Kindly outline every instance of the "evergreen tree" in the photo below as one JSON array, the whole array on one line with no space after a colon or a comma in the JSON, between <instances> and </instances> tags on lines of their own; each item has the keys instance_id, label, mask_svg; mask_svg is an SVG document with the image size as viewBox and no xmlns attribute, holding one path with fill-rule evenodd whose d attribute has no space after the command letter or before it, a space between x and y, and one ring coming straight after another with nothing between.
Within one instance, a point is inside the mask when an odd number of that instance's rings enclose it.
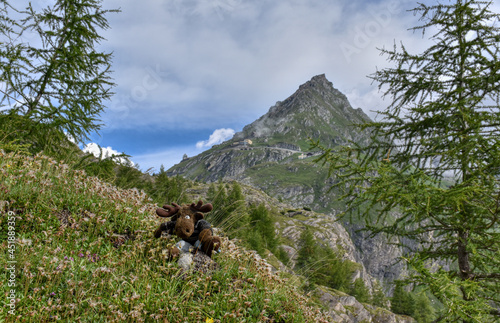
<instances>
[{"instance_id":1,"label":"evergreen tree","mask_svg":"<svg viewBox=\"0 0 500 323\"><path fill-rule=\"evenodd\" d=\"M227 193L226 186L222 181L219 181L216 186L213 182L211 185L210 185L207 198L212 202L214 209L219 210L220 213L224 209L225 209L228 203L228 197Z\"/></svg>"},{"instance_id":2,"label":"evergreen tree","mask_svg":"<svg viewBox=\"0 0 500 323\"><path fill-rule=\"evenodd\" d=\"M298 251L298 255L296 265L298 269L308 269L315 265L318 259L318 247L315 241L312 233L310 229L306 228L307 229L303 230L300 236L299 243L300 247Z\"/></svg>"},{"instance_id":3,"label":"evergreen tree","mask_svg":"<svg viewBox=\"0 0 500 323\"><path fill-rule=\"evenodd\" d=\"M233 203L230 204L239 203L240 203L244 201L244 195L243 195L241 186L238 182L234 181L231 184L231 189L228 195L228 199Z\"/></svg>"},{"instance_id":4,"label":"evergreen tree","mask_svg":"<svg viewBox=\"0 0 500 323\"><path fill-rule=\"evenodd\" d=\"M216 197L217 193L217 189L215 185L215 183L211 183L207 192L207 198L210 202L211 200L213 205Z\"/></svg>"},{"instance_id":5,"label":"evergreen tree","mask_svg":"<svg viewBox=\"0 0 500 323\"><path fill-rule=\"evenodd\" d=\"M290 261L290 258L286 250L281 246L280 246L275 249L274 254L283 264L288 265Z\"/></svg>"},{"instance_id":6,"label":"evergreen tree","mask_svg":"<svg viewBox=\"0 0 500 323\"><path fill-rule=\"evenodd\" d=\"M326 246L320 246L315 240L310 228L306 228L301 234L299 242L300 247L297 254L296 268L300 270L309 280L311 283L324 285L341 291L348 292L351 282L351 278L356 268L356 264L346 260L342 260L338 254Z\"/></svg>"},{"instance_id":7,"label":"evergreen tree","mask_svg":"<svg viewBox=\"0 0 500 323\"><path fill-rule=\"evenodd\" d=\"M250 230L245 232L245 236L244 240L246 241L248 245L251 249L256 251L259 255L263 256L266 250L264 244L263 244L261 235L256 231L252 230Z\"/></svg>"},{"instance_id":8,"label":"evergreen tree","mask_svg":"<svg viewBox=\"0 0 500 323\"><path fill-rule=\"evenodd\" d=\"M134 188L141 190L147 190L148 186L148 182L144 179L144 175L139 169L138 165L134 167L130 162L126 165L120 164L115 164L115 168L116 178L113 183L115 186L127 189Z\"/></svg>"},{"instance_id":9,"label":"evergreen tree","mask_svg":"<svg viewBox=\"0 0 500 323\"><path fill-rule=\"evenodd\" d=\"M404 307L405 299L405 291L404 291L402 283L398 281L396 281L396 285L391 300L391 311L394 313L399 314L403 314L405 311Z\"/></svg>"},{"instance_id":10,"label":"evergreen tree","mask_svg":"<svg viewBox=\"0 0 500 323\"><path fill-rule=\"evenodd\" d=\"M214 206L214 211L210 212L209 220L213 225L221 228L231 237L237 236L244 239L242 232L246 229L249 222L244 196L240 184L234 180L230 186L220 181L216 186L212 184L207 192L208 198Z\"/></svg>"},{"instance_id":11,"label":"evergreen tree","mask_svg":"<svg viewBox=\"0 0 500 323\"><path fill-rule=\"evenodd\" d=\"M356 300L362 303L366 303L370 302L370 293L364 282L362 278L357 278L352 285L350 294L356 298Z\"/></svg>"},{"instance_id":12,"label":"evergreen tree","mask_svg":"<svg viewBox=\"0 0 500 323\"><path fill-rule=\"evenodd\" d=\"M395 281L396 284L391 301L391 311L397 314L401 314L405 315L412 316L414 312L414 302L413 298L409 292L405 291L403 281Z\"/></svg>"},{"instance_id":13,"label":"evergreen tree","mask_svg":"<svg viewBox=\"0 0 500 323\"><path fill-rule=\"evenodd\" d=\"M415 306L413 316L417 321L419 323L429 323L433 322L434 318L434 310L432 306L430 301L425 292L423 292L418 294L415 298Z\"/></svg>"},{"instance_id":14,"label":"evergreen tree","mask_svg":"<svg viewBox=\"0 0 500 323\"><path fill-rule=\"evenodd\" d=\"M250 230L256 233L258 237L258 244L262 246L261 248L265 248L274 252L276 249L278 244L278 240L275 232L275 228L273 219L270 213L264 205L260 204L261 205L252 207L250 210L249 218L250 222Z\"/></svg>"},{"instance_id":15,"label":"evergreen tree","mask_svg":"<svg viewBox=\"0 0 500 323\"><path fill-rule=\"evenodd\" d=\"M397 66L377 71L372 77L393 101L377 121L362 125L361 129L372 132L370 143L359 143L328 150L317 142L312 145L326 150L321 159L330 165L330 174L338 179L336 186L344 190L349 214L366 218L366 228L374 234L383 233L399 237L399 242L406 245L410 253L406 259L414 274L411 278L418 285L424 285L446 307L442 319L447 321L486 322L500 319L500 300L498 293L500 286L500 158L500 55L499 44L500 40L499 15L490 11L491 3L472 0L457 0L450 4L420 5L412 11L422 16L423 24L413 29L436 32L430 37L434 44L420 54L410 54L403 45L381 51ZM430 265L437 262L448 266L439 267Z\"/></svg>"},{"instance_id":16,"label":"evergreen tree","mask_svg":"<svg viewBox=\"0 0 500 323\"><path fill-rule=\"evenodd\" d=\"M319 283L344 292L349 292L350 286L352 282L352 277L357 268L357 264L348 260L343 260L339 253L327 247L317 249L319 256L317 257L321 260L315 268L316 274L319 280ZM368 299L363 301L368 302Z\"/></svg>"},{"instance_id":17,"label":"evergreen tree","mask_svg":"<svg viewBox=\"0 0 500 323\"><path fill-rule=\"evenodd\" d=\"M374 284L373 291L370 303L375 306L381 307L383 308L387 308L388 300L384 292L382 287L377 280Z\"/></svg>"},{"instance_id":18,"label":"evergreen tree","mask_svg":"<svg viewBox=\"0 0 500 323\"><path fill-rule=\"evenodd\" d=\"M7 1L3 0L0 4L0 33L3 39L0 43L0 65L1 71L0 82L6 86L0 96L0 106L8 108L1 112L2 118L20 115L26 120L19 129L17 137L36 138L42 143L50 129L58 129L62 133L67 133L79 143L91 133L100 129L98 117L104 108L103 102L112 96L111 89L114 85L110 78L111 54L98 52L95 47L104 39L97 31L109 28L105 15L111 11L102 9L100 0L56 0L54 4L38 12L29 4L27 8L21 11L12 7ZM25 42L22 36L26 33L32 33L38 37L38 41ZM21 18L17 20L10 19L12 11Z\"/></svg>"},{"instance_id":19,"label":"evergreen tree","mask_svg":"<svg viewBox=\"0 0 500 323\"><path fill-rule=\"evenodd\" d=\"M245 207L245 199L242 190L241 186L238 182L234 181L231 184L231 189L230 189L227 197L227 201L224 209L227 216L230 216L238 210ZM248 219L245 217L236 217L234 222L234 226L237 227L244 226L248 223Z\"/></svg>"},{"instance_id":20,"label":"evergreen tree","mask_svg":"<svg viewBox=\"0 0 500 323\"><path fill-rule=\"evenodd\" d=\"M150 189L147 184L145 188L148 194L154 201L160 205L175 203L181 204L191 202L187 200L184 192L188 187L188 180L185 179L179 176L173 177L169 177L166 172L163 165L161 165L159 173L155 174L153 177L153 182Z\"/></svg>"}]
</instances>

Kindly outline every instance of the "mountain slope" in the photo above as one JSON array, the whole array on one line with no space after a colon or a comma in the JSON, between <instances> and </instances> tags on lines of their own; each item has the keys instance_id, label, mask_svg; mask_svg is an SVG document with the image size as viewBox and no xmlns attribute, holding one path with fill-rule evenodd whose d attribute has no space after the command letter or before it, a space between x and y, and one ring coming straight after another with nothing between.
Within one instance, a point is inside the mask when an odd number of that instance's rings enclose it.
<instances>
[{"instance_id":1,"label":"mountain slope","mask_svg":"<svg viewBox=\"0 0 500 323\"><path fill-rule=\"evenodd\" d=\"M5 153L0 149L0 260L8 268L9 277L0 281L0 286L9 304L0 308L0 322L43 322L56 321L93 322L242 322L328 322L330 317L311 299L300 293L298 287L272 271L269 264L255 257L255 253L239 247L235 242L224 238L222 251L213 258L221 267L208 276L200 272L182 272L175 262L168 259L166 248L176 242L174 237L154 238L152 233L161 221L155 214L156 205L152 203L145 193L136 189L122 190L79 171L72 170L70 165L64 164L41 154L33 156L16 153Z\"/></svg>"}]
</instances>

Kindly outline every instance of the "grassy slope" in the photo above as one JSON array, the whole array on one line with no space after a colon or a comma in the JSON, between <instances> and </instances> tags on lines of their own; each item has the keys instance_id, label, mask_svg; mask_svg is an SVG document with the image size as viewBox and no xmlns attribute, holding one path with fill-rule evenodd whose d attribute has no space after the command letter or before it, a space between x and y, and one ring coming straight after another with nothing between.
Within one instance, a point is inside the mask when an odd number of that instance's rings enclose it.
<instances>
[{"instance_id":1,"label":"grassy slope","mask_svg":"<svg viewBox=\"0 0 500 323\"><path fill-rule=\"evenodd\" d=\"M190 273L184 281L177 277L179 270L175 262L168 261L162 251L174 241L166 239L152 239L152 232L160 222L154 214L155 207L145 195L135 190L120 190L42 155L31 157L0 152L0 261L6 268L9 260L8 246L8 232L14 232L17 240L14 256L15 264L15 286L8 286L10 273L3 269L0 285L4 301L13 288L17 299L14 315L9 314L6 306L0 307L0 321L12 322L16 321L37 322L57 320L82 322L129 321L204 322L209 318L225 322L254 322L271 321L282 322L325 321L326 317L312 301L298 293L295 287L284 278L272 273L266 263L255 258L254 253L249 252L226 240L221 253L214 257L223 269L210 276ZM7 221L12 212L16 213L15 224L9 228Z\"/></svg>"}]
</instances>

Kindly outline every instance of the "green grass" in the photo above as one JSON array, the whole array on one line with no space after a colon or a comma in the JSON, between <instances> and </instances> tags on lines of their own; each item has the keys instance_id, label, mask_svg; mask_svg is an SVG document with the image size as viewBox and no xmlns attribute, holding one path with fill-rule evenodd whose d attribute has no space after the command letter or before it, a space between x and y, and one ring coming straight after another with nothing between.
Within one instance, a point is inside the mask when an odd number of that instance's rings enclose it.
<instances>
[{"instance_id":1,"label":"green grass","mask_svg":"<svg viewBox=\"0 0 500 323\"><path fill-rule=\"evenodd\" d=\"M16 297L15 310L10 314L7 306L0 307L0 322L40 322L61 321L84 322L205 322L208 318L218 322L326 322L326 317L314 301L300 294L298 287L270 270L269 265L232 241L224 239L222 252L213 257L222 268L211 275L190 272L183 281L179 276L180 270L175 262L167 259L164 250L176 241L167 238L153 239L152 233L160 222L154 214L156 207L145 194L136 190L122 190L79 171L72 170L69 166L40 154L33 157L21 154L0 152L0 261L4 267L0 280L3 301L14 291ZM14 253L9 253L8 233L13 231L16 241ZM7 269L13 264L15 268L14 286L9 286L10 273Z\"/></svg>"}]
</instances>

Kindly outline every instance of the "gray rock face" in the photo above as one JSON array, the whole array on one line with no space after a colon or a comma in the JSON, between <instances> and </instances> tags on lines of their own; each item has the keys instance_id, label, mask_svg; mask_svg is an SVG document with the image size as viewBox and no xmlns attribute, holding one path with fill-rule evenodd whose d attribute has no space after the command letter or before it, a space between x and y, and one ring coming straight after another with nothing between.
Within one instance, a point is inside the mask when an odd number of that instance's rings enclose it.
<instances>
[{"instance_id":1,"label":"gray rock face","mask_svg":"<svg viewBox=\"0 0 500 323\"><path fill-rule=\"evenodd\" d=\"M310 205L314 203L314 199L315 197L313 188L309 187L305 187L300 185L290 186L280 190L280 196L281 196L295 206L306 205Z\"/></svg>"},{"instance_id":2,"label":"gray rock face","mask_svg":"<svg viewBox=\"0 0 500 323\"><path fill-rule=\"evenodd\" d=\"M300 212L301 219L296 219L294 215L282 225L279 225L279 230L282 236L288 241L292 241L292 244L282 246L285 250L290 258L291 263L288 265L293 268L295 264L298 250L300 249L299 243L301 234L305 227L311 228L315 239L318 243L325 244L330 248L340 253L342 258L360 264L360 269L355 272L352 278L353 282L356 278L361 278L369 289L373 290L374 284L378 277L373 275L371 270L365 265L354 243L346 229L336 220L334 215L328 215L307 211ZM306 219L301 218L306 217Z\"/></svg>"},{"instance_id":3,"label":"gray rock face","mask_svg":"<svg viewBox=\"0 0 500 323\"><path fill-rule=\"evenodd\" d=\"M370 274L383 281L391 282L397 279L406 272L404 264L397 259L402 256L402 250L398 247L392 244L389 244L387 238L383 236L368 237L368 232L356 232L356 229L360 229L360 226L355 226L352 230L351 238L356 247L356 259L364 264L365 268L369 268Z\"/></svg>"},{"instance_id":4,"label":"gray rock face","mask_svg":"<svg viewBox=\"0 0 500 323\"><path fill-rule=\"evenodd\" d=\"M413 323L417 322L413 318L395 314L387 310L366 304L359 303L354 297L347 295L343 295L339 293L330 293L319 289L321 303L322 302L329 307L329 314L332 318L333 322L352 323L367 323L371 322L376 323Z\"/></svg>"}]
</instances>

